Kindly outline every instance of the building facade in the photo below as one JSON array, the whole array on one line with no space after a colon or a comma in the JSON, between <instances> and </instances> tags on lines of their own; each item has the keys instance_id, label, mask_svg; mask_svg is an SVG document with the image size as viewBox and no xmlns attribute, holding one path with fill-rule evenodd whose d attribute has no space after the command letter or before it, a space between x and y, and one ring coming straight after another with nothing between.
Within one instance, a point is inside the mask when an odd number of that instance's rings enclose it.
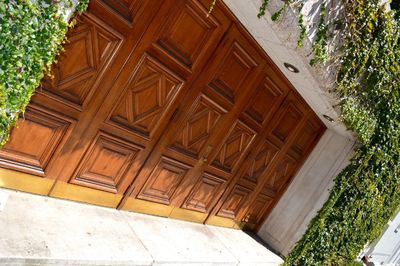
<instances>
[{"instance_id":1,"label":"building facade","mask_svg":"<svg viewBox=\"0 0 400 266\"><path fill-rule=\"evenodd\" d=\"M0 186L9 188L115 208L208 224L254 231L279 253L286 254L303 233L308 223L326 199L333 179L346 164L354 144L353 138L337 120L331 97L309 66L306 57L285 38L295 31L280 24L274 26L268 18L257 19L259 1L231 0L219 3L209 15L210 0L106 0L92 0L86 13L77 18L77 25L68 34L69 41L53 69L54 79L46 78L34 96L24 116L13 131L9 142L0 152Z\"/></svg>"}]
</instances>

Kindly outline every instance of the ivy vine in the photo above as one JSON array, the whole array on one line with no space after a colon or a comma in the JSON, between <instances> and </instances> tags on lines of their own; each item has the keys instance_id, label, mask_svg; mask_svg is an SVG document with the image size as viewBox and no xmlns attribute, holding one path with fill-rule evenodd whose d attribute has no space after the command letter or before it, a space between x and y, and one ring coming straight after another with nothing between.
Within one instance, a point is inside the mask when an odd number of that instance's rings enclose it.
<instances>
[{"instance_id":1,"label":"ivy vine","mask_svg":"<svg viewBox=\"0 0 400 266\"><path fill-rule=\"evenodd\" d=\"M356 152L349 165L336 178L328 200L310 224L304 235L285 259L284 265L352 265L354 260L366 244L370 243L380 235L384 227L400 206L400 42L400 24L397 10L388 11L386 6L379 0L362 0L346 1L341 1L345 8L345 15L342 22L344 41L339 55L340 63L337 71L336 90L339 95L343 121L347 127L356 133L361 146ZM328 59L327 46L328 38L327 34L325 1L322 3L320 15L320 20L313 46L314 58L311 63L323 63ZM264 14L268 1L264 1L259 12ZM399 7L399 0L392 2L392 7Z\"/></svg>"},{"instance_id":2,"label":"ivy vine","mask_svg":"<svg viewBox=\"0 0 400 266\"><path fill-rule=\"evenodd\" d=\"M60 0L56 1L48 0L21 0L17 1L11 0L4 0L0 2L0 146L4 145L8 138L10 129L16 122L20 114L23 113L33 93L38 86L45 72L49 70L57 55L62 48L66 33L70 24L66 22L66 14L68 10L74 6L72 0ZM77 12L82 12L87 8L88 0L80 0L76 7Z\"/></svg>"}]
</instances>

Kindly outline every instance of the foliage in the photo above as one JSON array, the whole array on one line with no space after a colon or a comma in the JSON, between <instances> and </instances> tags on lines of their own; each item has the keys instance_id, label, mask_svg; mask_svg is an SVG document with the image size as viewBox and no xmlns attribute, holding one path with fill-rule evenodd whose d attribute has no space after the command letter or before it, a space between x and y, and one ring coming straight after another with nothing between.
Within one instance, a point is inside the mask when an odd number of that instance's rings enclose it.
<instances>
[{"instance_id":1,"label":"foliage","mask_svg":"<svg viewBox=\"0 0 400 266\"><path fill-rule=\"evenodd\" d=\"M326 62L328 58L327 45L327 26L325 20L326 12L325 1L323 1L321 5L320 13L320 17L317 30L315 42L313 44L312 49L314 57L310 62L311 65L314 65L318 63L322 63Z\"/></svg>"},{"instance_id":2,"label":"foliage","mask_svg":"<svg viewBox=\"0 0 400 266\"><path fill-rule=\"evenodd\" d=\"M10 128L15 124L19 114L24 112L25 108L43 76L45 71L48 71L56 56L60 50L69 26L65 19L66 10L71 7L72 2L68 0L59 1L43 0L20 0L16 1L12 0L4 0L0 2L0 146L4 144L8 138ZM84 0L79 2L77 9L80 12L85 11L88 0Z\"/></svg>"},{"instance_id":3,"label":"foliage","mask_svg":"<svg viewBox=\"0 0 400 266\"><path fill-rule=\"evenodd\" d=\"M346 12L342 22L343 26L344 42L339 55L340 61L337 74L336 90L341 100L342 121L357 134L361 146L356 152L349 165L337 176L329 198L317 215L311 222L305 234L285 260L285 265L350 265L366 244L371 242L380 235L382 229L400 206L400 62L400 25L396 18L398 14L394 11L387 11L380 0L361 0L349 1L341 0ZM316 39L313 45L315 63L325 61L327 39L325 22L320 22ZM325 18L324 4L321 10L321 21Z\"/></svg>"},{"instance_id":4,"label":"foliage","mask_svg":"<svg viewBox=\"0 0 400 266\"><path fill-rule=\"evenodd\" d=\"M306 34L306 28L304 22L304 16L300 11L298 23L299 29L300 34L299 37L297 44L299 48L303 47L304 41Z\"/></svg>"}]
</instances>

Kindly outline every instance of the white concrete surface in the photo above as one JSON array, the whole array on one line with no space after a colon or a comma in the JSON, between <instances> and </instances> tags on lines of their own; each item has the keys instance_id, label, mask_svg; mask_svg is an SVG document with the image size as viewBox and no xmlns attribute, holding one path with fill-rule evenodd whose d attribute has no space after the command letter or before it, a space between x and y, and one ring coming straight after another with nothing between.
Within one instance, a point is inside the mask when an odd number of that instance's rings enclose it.
<instances>
[{"instance_id":1,"label":"white concrete surface","mask_svg":"<svg viewBox=\"0 0 400 266\"><path fill-rule=\"evenodd\" d=\"M352 153L354 145L354 142L338 134L332 130L327 130L305 163L288 188L257 234L263 239L275 250L284 255L287 255L296 242L301 238L307 228L308 224L327 199L329 195L329 190L332 186L334 177L348 164L348 160Z\"/></svg>"},{"instance_id":2,"label":"white concrete surface","mask_svg":"<svg viewBox=\"0 0 400 266\"><path fill-rule=\"evenodd\" d=\"M0 214L0 265L180 265L278 265L282 262L281 258L274 254L241 231L214 227L146 215L132 213L40 196L8 190L0 189L0 193L8 195L8 199L3 210Z\"/></svg>"}]
</instances>

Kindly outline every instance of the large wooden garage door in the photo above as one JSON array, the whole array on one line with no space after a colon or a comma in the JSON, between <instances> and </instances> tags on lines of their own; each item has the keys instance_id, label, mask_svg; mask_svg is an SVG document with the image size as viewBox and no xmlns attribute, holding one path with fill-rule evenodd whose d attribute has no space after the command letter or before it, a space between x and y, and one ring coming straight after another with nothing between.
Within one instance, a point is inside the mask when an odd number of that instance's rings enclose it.
<instances>
[{"instance_id":1,"label":"large wooden garage door","mask_svg":"<svg viewBox=\"0 0 400 266\"><path fill-rule=\"evenodd\" d=\"M10 141L0 152L0 166L39 177L28 181L42 180L34 186L47 186L43 194L108 206L171 217L232 227L255 227L260 224L276 202L324 130L324 126L254 41L250 38L226 7L221 5L208 15L209 0L92 0L88 12L78 18L77 26L69 32L69 41L53 70L54 78L44 79L25 114L13 131ZM24 175L15 178L28 178Z\"/></svg>"}]
</instances>

